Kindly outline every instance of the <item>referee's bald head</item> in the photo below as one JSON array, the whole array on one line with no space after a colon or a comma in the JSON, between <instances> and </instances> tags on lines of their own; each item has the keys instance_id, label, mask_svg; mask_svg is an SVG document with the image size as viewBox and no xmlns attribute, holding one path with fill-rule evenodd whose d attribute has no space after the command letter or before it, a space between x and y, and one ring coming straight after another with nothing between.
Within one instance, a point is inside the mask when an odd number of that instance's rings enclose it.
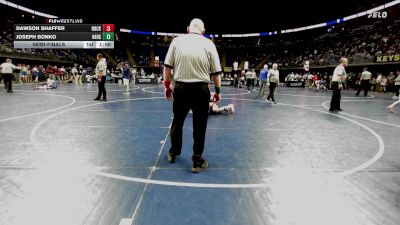
<instances>
[{"instance_id":1,"label":"referee's bald head","mask_svg":"<svg viewBox=\"0 0 400 225\"><path fill-rule=\"evenodd\" d=\"M190 24L187 29L189 33L191 33L204 34L205 30L203 21L197 18L193 19L192 20L190 23Z\"/></svg>"},{"instance_id":2,"label":"referee's bald head","mask_svg":"<svg viewBox=\"0 0 400 225\"><path fill-rule=\"evenodd\" d=\"M343 57L340 59L340 64L341 64L346 67L347 65L348 67L348 59Z\"/></svg>"}]
</instances>

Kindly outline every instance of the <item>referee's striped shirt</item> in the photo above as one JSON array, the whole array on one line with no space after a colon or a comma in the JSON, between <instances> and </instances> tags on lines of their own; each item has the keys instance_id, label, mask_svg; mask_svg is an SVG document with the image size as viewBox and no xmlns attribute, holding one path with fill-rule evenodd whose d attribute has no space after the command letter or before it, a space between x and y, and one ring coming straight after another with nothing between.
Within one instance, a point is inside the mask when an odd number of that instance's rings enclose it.
<instances>
[{"instance_id":1,"label":"referee's striped shirt","mask_svg":"<svg viewBox=\"0 0 400 225\"><path fill-rule=\"evenodd\" d=\"M106 60L107 59L103 58L101 60L100 59L98 63L97 63L95 71L96 75L99 75L101 72L103 76L106 76L106 72L107 68Z\"/></svg>"},{"instance_id":2,"label":"referee's striped shirt","mask_svg":"<svg viewBox=\"0 0 400 225\"><path fill-rule=\"evenodd\" d=\"M218 52L213 42L199 34L190 33L175 38L171 43L164 62L164 65L175 70L173 74L175 81L186 82L203 82L210 83L210 75L220 74L221 68Z\"/></svg>"},{"instance_id":3,"label":"referee's striped shirt","mask_svg":"<svg viewBox=\"0 0 400 225\"><path fill-rule=\"evenodd\" d=\"M363 71L361 76L361 80L371 80L372 74L368 71Z\"/></svg>"}]
</instances>

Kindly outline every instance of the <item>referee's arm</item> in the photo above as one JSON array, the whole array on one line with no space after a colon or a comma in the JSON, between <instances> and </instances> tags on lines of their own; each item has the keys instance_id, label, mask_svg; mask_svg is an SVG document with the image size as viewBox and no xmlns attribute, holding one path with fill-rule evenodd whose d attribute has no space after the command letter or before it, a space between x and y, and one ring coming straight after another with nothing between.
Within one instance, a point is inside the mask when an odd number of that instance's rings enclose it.
<instances>
[{"instance_id":1,"label":"referee's arm","mask_svg":"<svg viewBox=\"0 0 400 225\"><path fill-rule=\"evenodd\" d=\"M172 79L172 67L167 65L164 65L164 69L163 76L164 81L171 81Z\"/></svg>"},{"instance_id":2,"label":"referee's arm","mask_svg":"<svg viewBox=\"0 0 400 225\"><path fill-rule=\"evenodd\" d=\"M212 75L214 84L215 86L215 93L213 97L214 101L218 103L220 101L221 97L221 77L219 72L218 74L216 74Z\"/></svg>"},{"instance_id":3,"label":"referee's arm","mask_svg":"<svg viewBox=\"0 0 400 225\"><path fill-rule=\"evenodd\" d=\"M214 97L215 102L219 102L219 101L221 97L221 75L222 70L220 62L218 53L216 48L215 45L212 45L210 55L210 64L211 76L212 76L215 87L215 93L216 93Z\"/></svg>"},{"instance_id":4,"label":"referee's arm","mask_svg":"<svg viewBox=\"0 0 400 225\"><path fill-rule=\"evenodd\" d=\"M177 42L173 41L172 41L169 48L164 61L164 71L163 75L164 81L171 81L172 79L172 70L175 64L175 43Z\"/></svg>"},{"instance_id":5,"label":"referee's arm","mask_svg":"<svg viewBox=\"0 0 400 225\"><path fill-rule=\"evenodd\" d=\"M171 85L172 75L172 67L168 65L164 64L164 70L163 75L164 81L163 81L165 92L165 96L167 100L173 100L173 96L172 92L173 92L170 86Z\"/></svg>"},{"instance_id":6,"label":"referee's arm","mask_svg":"<svg viewBox=\"0 0 400 225\"><path fill-rule=\"evenodd\" d=\"M221 78L220 73L216 73L212 74L213 81L216 89L219 88L221 88ZM219 92L218 94L220 94Z\"/></svg>"}]
</instances>

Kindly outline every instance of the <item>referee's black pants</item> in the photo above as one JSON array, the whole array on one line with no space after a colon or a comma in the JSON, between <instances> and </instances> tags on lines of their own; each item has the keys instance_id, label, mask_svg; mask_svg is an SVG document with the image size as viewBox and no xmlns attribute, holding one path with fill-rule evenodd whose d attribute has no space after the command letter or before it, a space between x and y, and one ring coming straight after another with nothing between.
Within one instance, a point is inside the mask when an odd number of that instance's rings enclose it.
<instances>
[{"instance_id":1,"label":"referee's black pants","mask_svg":"<svg viewBox=\"0 0 400 225\"><path fill-rule=\"evenodd\" d=\"M106 100L106 91L105 86L106 76L102 76L101 79L101 81L98 81L98 95L96 99L100 99L102 95L104 100L105 98Z\"/></svg>"},{"instance_id":2,"label":"referee's black pants","mask_svg":"<svg viewBox=\"0 0 400 225\"><path fill-rule=\"evenodd\" d=\"M193 111L193 137L194 141L193 150L193 155L202 155L204 148L208 116L210 96L210 92L207 83L190 83L176 82L173 94L174 99L173 104L173 109L174 117L170 131L171 145L170 154L178 155L181 153L183 129L184 121L190 109Z\"/></svg>"},{"instance_id":3,"label":"referee's black pants","mask_svg":"<svg viewBox=\"0 0 400 225\"><path fill-rule=\"evenodd\" d=\"M370 86L370 80L362 80L360 86L359 84L358 90L356 94L358 96L363 88L364 91L364 97L368 97L367 96Z\"/></svg>"},{"instance_id":4,"label":"referee's black pants","mask_svg":"<svg viewBox=\"0 0 400 225\"><path fill-rule=\"evenodd\" d=\"M342 109L340 107L341 94L341 90L339 90L339 83L334 81L333 81L331 86L332 88L333 93L330 106L330 111L338 110Z\"/></svg>"},{"instance_id":5,"label":"referee's black pants","mask_svg":"<svg viewBox=\"0 0 400 225\"><path fill-rule=\"evenodd\" d=\"M247 90L251 90L252 88L252 84L253 80L249 78L245 80L247 81L246 82Z\"/></svg>"},{"instance_id":6,"label":"referee's black pants","mask_svg":"<svg viewBox=\"0 0 400 225\"><path fill-rule=\"evenodd\" d=\"M6 92L11 92L12 90L12 82L13 74L11 73L5 73L1 75L3 76L2 77L4 81L4 85L6 90L8 91Z\"/></svg>"},{"instance_id":7,"label":"referee's black pants","mask_svg":"<svg viewBox=\"0 0 400 225\"><path fill-rule=\"evenodd\" d=\"M273 102L275 102L274 93L275 89L277 86L276 82L270 82L269 91L269 96L268 94L267 100L272 99Z\"/></svg>"},{"instance_id":8,"label":"referee's black pants","mask_svg":"<svg viewBox=\"0 0 400 225\"><path fill-rule=\"evenodd\" d=\"M399 96L400 85L395 85L395 93L398 98Z\"/></svg>"}]
</instances>

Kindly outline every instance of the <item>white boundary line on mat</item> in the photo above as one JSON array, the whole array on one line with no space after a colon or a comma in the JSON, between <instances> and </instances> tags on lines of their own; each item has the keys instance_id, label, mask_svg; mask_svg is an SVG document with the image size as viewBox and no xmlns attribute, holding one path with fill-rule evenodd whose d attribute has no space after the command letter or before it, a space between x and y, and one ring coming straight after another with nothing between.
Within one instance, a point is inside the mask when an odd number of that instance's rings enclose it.
<instances>
[{"instance_id":1,"label":"white boundary line on mat","mask_svg":"<svg viewBox=\"0 0 400 225\"><path fill-rule=\"evenodd\" d=\"M205 188L223 188L227 189L250 188L260 188L267 187L268 183L264 182L258 183L230 183L226 184L222 183L205 183L181 182L149 179L125 176L115 174L102 171L93 171L92 174L93 174L114 179L150 184L182 187ZM384 152L384 143L381 137L373 130L365 125L346 117L320 110L296 105L286 104L279 103L278 106L286 106L305 109L329 115L349 121L367 130L377 139L379 147L377 153L369 160L357 166L334 174L340 177L348 176L364 169L372 165L381 158ZM113 103L118 102L157 99L163 99L163 97L152 97L148 98L128 99L97 103L73 108L62 111L51 115L38 122L31 131L31 141L36 149L39 149L39 142L36 138L36 134L41 125L42 125L48 120L54 117L70 111L96 105ZM239 101L248 101L264 103L266 101L247 99L225 98L226 99L233 99Z\"/></svg>"}]
</instances>

